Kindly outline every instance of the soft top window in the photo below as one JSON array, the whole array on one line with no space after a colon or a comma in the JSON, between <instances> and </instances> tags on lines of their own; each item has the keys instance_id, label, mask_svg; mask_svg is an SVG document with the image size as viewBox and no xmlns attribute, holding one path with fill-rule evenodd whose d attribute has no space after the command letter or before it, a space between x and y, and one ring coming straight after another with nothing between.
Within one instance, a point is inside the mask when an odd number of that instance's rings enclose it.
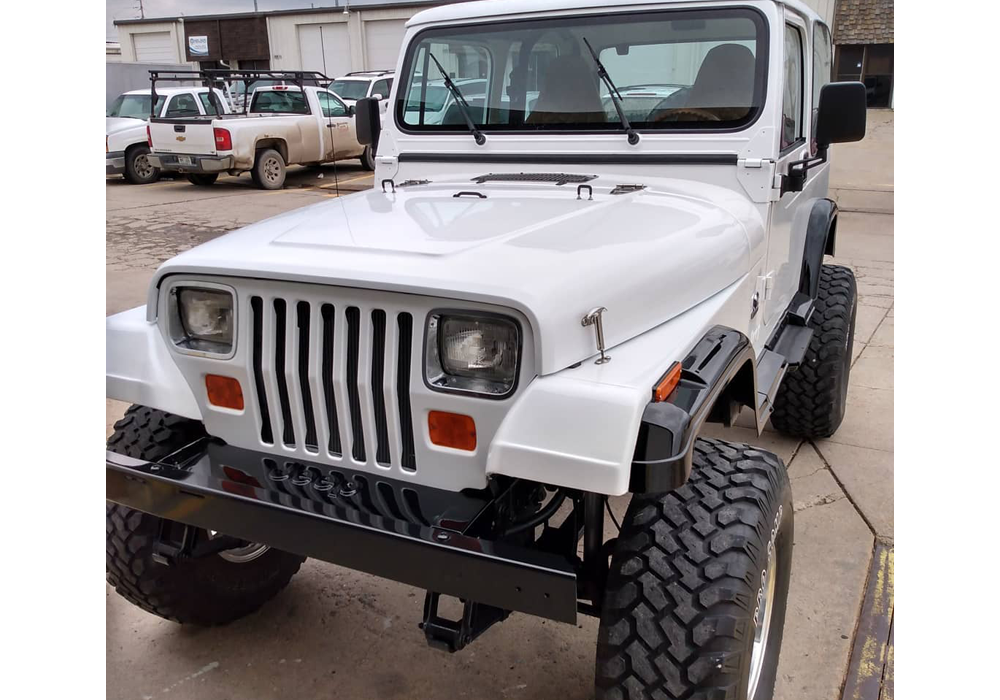
<instances>
[{"instance_id":1,"label":"soft top window","mask_svg":"<svg viewBox=\"0 0 1000 700\"><path fill-rule=\"evenodd\" d=\"M763 17L754 10L733 8L716 10L646 12L588 17L565 17L470 26L433 28L421 32L408 49L403 72L405 89L401 89L395 107L397 120L404 130L457 131L467 127L459 97L446 87L442 68L458 89L476 126L484 131L577 130L619 130L623 126L608 86L599 78L597 63L586 46L588 42L617 88L616 94L633 129L729 129L743 127L755 119L763 102L766 63L767 29Z\"/></svg>"}]
</instances>

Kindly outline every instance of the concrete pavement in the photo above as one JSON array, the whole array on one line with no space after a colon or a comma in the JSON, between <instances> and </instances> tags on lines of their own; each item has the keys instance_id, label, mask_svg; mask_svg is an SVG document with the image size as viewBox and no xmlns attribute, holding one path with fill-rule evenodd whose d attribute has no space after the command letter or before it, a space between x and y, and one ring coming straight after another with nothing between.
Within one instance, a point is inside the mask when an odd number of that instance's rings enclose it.
<instances>
[{"instance_id":1,"label":"concrete pavement","mask_svg":"<svg viewBox=\"0 0 1000 700\"><path fill-rule=\"evenodd\" d=\"M591 698L597 623L582 617L577 628L515 614L460 654L448 655L427 648L416 625L421 615L422 591L310 559L281 595L256 614L220 629L190 629L142 613L107 588L107 686L109 698L353 698L581 699ZM858 277L860 298L847 417L841 429L829 440L797 441L768 430L759 439L749 427L709 428L710 435L758 444L779 454L789 467L796 513L792 583L776 695L780 700L835 700L841 695L876 540L891 544L893 536L893 308L892 113L870 112L869 138L860 144L835 147L831 188L842 209L836 263L853 266ZM199 189L182 182L166 182L139 188L108 182L108 314L145 302L146 282L160 260L233 228L331 196L332 168L326 167L321 178L305 170L290 175L288 190L268 194L250 189L248 178L223 178L212 188ZM340 165L340 182L356 177L347 187L368 186L372 180L355 167ZM107 402L108 429L125 408L121 403ZM628 502L622 497L611 504L620 518Z\"/></svg>"}]
</instances>

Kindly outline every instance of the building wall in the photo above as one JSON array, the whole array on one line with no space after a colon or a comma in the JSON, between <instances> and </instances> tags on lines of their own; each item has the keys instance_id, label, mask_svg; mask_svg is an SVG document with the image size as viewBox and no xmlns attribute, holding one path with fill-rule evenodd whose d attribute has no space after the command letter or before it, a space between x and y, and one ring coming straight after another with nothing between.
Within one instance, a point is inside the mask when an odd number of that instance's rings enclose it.
<instances>
[{"instance_id":1,"label":"building wall","mask_svg":"<svg viewBox=\"0 0 1000 700\"><path fill-rule=\"evenodd\" d=\"M268 16L268 34L271 53L271 67L275 70L317 70L314 56L306 56L307 65L303 65L302 36L304 30L313 34L306 41L314 43L316 32L315 25L332 26L339 31L331 31L323 35L324 40L329 36L341 39L346 29L347 50L327 48L328 61L327 68L330 77L338 77L332 73L395 68L395 62L391 65L369 65L369 57L384 64L387 54L384 44L384 35L393 28L386 23L398 23L402 37L402 23L424 8L416 7L352 10L348 15L335 11L324 13L274 15ZM373 37L373 46L367 46L369 34ZM339 60L338 55L344 55L344 61Z\"/></svg>"},{"instance_id":2,"label":"building wall","mask_svg":"<svg viewBox=\"0 0 1000 700\"><path fill-rule=\"evenodd\" d=\"M168 59L163 59L167 62L180 63L187 61L184 46L183 22L171 20L169 21L122 25L118 25L119 40L121 48L121 62L137 62L135 36L145 34L168 32L170 36L170 44L174 54Z\"/></svg>"},{"instance_id":3,"label":"building wall","mask_svg":"<svg viewBox=\"0 0 1000 700\"><path fill-rule=\"evenodd\" d=\"M832 27L834 22L837 0L804 0L804 4L808 5L812 9L823 18L828 25Z\"/></svg>"}]
</instances>

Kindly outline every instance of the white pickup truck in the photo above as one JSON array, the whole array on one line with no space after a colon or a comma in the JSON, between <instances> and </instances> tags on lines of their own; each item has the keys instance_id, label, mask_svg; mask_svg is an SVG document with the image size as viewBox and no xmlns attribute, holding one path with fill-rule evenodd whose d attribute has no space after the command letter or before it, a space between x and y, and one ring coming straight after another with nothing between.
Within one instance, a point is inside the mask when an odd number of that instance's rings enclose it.
<instances>
[{"instance_id":1,"label":"white pickup truck","mask_svg":"<svg viewBox=\"0 0 1000 700\"><path fill-rule=\"evenodd\" d=\"M227 114L230 110L224 95L220 90L211 91L206 87L162 87L158 90L155 110L151 110L151 89L142 89L125 92L119 96L108 110L106 117L106 175L123 175L127 181L133 184L146 184L159 180L160 170L149 163L148 156L150 151L146 127L151 111L160 116L168 118L199 115Z\"/></svg>"},{"instance_id":2,"label":"white pickup truck","mask_svg":"<svg viewBox=\"0 0 1000 700\"><path fill-rule=\"evenodd\" d=\"M227 114L211 118L200 115L180 118L162 117L152 119L149 126L152 151L148 157L153 166L163 170L184 172L195 185L212 185L220 173L238 174L249 171L256 186L266 189L279 189L285 184L286 166L294 164L315 164L358 157L365 169L374 170L374 155L370 147L360 144L357 139L353 108L327 89L306 85L272 85L259 88L253 92L247 112L240 114Z\"/></svg>"}]
</instances>

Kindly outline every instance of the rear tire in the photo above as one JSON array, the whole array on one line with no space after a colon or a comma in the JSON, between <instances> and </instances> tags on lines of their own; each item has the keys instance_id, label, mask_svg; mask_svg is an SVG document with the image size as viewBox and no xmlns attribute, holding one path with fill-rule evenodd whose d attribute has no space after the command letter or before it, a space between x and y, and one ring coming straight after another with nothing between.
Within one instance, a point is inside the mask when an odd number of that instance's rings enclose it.
<instances>
[{"instance_id":1,"label":"rear tire","mask_svg":"<svg viewBox=\"0 0 1000 700\"><path fill-rule=\"evenodd\" d=\"M832 436L843 421L846 410L857 309L857 288L853 271L847 267L835 265L822 265L817 298L809 326L815 331L802 363L794 372L787 373L776 397L771 422L775 429L789 435L806 438L823 438Z\"/></svg>"},{"instance_id":2,"label":"rear tire","mask_svg":"<svg viewBox=\"0 0 1000 700\"><path fill-rule=\"evenodd\" d=\"M376 167L374 154L370 145L366 145L360 159L362 168L367 171L373 171Z\"/></svg>"},{"instance_id":3,"label":"rear tire","mask_svg":"<svg viewBox=\"0 0 1000 700\"><path fill-rule=\"evenodd\" d=\"M632 498L612 557L599 630L597 653L596 694L597 700L646 700L650 698L714 698L768 700L772 698L787 602L793 539L793 514L791 492L785 467L777 456L746 445L699 439L695 447L694 468L685 486L664 494L637 494Z\"/></svg>"},{"instance_id":4,"label":"rear tire","mask_svg":"<svg viewBox=\"0 0 1000 700\"><path fill-rule=\"evenodd\" d=\"M265 190L277 190L283 187L286 176L286 169L285 160L277 150L266 148L257 152L251 174L252 179L255 185Z\"/></svg>"},{"instance_id":5,"label":"rear tire","mask_svg":"<svg viewBox=\"0 0 1000 700\"><path fill-rule=\"evenodd\" d=\"M283 589L304 561L303 557L271 548L243 561L233 561L236 550L192 559L184 559L171 566L165 566L152 560L153 548L162 523L171 522L118 504L106 503L106 567L108 583L124 598L143 610L176 622L210 626L228 623L253 612ZM206 434L201 423L146 407L133 405L115 425L115 432L107 442L108 449L120 454L146 460L161 459ZM204 530L199 530L197 536L208 536Z\"/></svg>"},{"instance_id":6,"label":"rear tire","mask_svg":"<svg viewBox=\"0 0 1000 700\"><path fill-rule=\"evenodd\" d=\"M190 173L185 176L192 184L199 186L212 186L218 179L218 174L206 174Z\"/></svg>"},{"instance_id":7,"label":"rear tire","mask_svg":"<svg viewBox=\"0 0 1000 700\"><path fill-rule=\"evenodd\" d=\"M149 184L156 181L160 178L160 169L149 164L148 157L150 150L147 145L137 145L127 150L125 156L125 179L132 184Z\"/></svg>"}]
</instances>

